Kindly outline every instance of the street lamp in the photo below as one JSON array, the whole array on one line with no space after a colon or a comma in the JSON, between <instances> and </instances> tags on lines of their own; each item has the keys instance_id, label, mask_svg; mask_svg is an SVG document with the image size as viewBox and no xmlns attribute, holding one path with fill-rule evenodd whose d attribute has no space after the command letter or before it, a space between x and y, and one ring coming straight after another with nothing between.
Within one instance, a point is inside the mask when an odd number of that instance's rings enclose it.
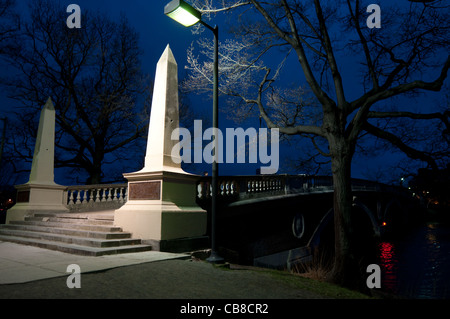
<instances>
[{"instance_id":1,"label":"street lamp","mask_svg":"<svg viewBox=\"0 0 450 319\"><path fill-rule=\"evenodd\" d=\"M218 125L218 98L219 94L218 83L218 46L219 42L218 37L218 26L212 27L201 20L201 12L194 8L189 4L183 0L173 0L165 6L164 11L165 14L179 23L187 27L192 26L197 23L200 23L213 32L214 36L214 71L213 75L214 79L213 98L213 125L214 137L213 144L215 153L212 165L212 196L211 219L211 249L212 247L211 256L206 260L212 263L218 263L223 262L223 258L219 256L216 250L216 216L217 204L218 182L218 141L217 137Z\"/></svg>"},{"instance_id":2,"label":"street lamp","mask_svg":"<svg viewBox=\"0 0 450 319\"><path fill-rule=\"evenodd\" d=\"M201 13L183 0L172 1L166 5L164 10L166 15L173 19L184 26L189 27L197 23L201 20Z\"/></svg>"}]
</instances>

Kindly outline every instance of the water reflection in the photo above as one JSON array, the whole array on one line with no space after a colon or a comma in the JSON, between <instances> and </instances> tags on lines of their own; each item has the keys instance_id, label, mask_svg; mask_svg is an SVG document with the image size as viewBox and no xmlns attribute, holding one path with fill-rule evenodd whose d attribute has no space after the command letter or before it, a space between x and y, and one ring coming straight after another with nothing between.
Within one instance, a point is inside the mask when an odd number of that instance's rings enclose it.
<instances>
[{"instance_id":1,"label":"water reflection","mask_svg":"<svg viewBox=\"0 0 450 319\"><path fill-rule=\"evenodd\" d=\"M450 277L448 273L450 270L448 264L450 260L447 250L447 254L440 248L443 244L445 248L445 243L441 243L440 236L443 235L438 224L428 224L426 230L425 237L427 241L426 243L424 271L423 279L418 290L418 298L432 298L435 296L446 298L450 298L450 296L445 296L447 287L449 286Z\"/></svg>"},{"instance_id":2,"label":"water reflection","mask_svg":"<svg viewBox=\"0 0 450 319\"><path fill-rule=\"evenodd\" d=\"M389 242L382 242L378 245L380 252L380 266L382 270L383 276L383 285L386 290L393 293L397 292L396 290L398 281L397 274L398 262L395 255L394 244Z\"/></svg>"},{"instance_id":3,"label":"water reflection","mask_svg":"<svg viewBox=\"0 0 450 319\"><path fill-rule=\"evenodd\" d=\"M430 223L419 228L402 240L392 240L379 243L378 248L379 261L382 272L382 289L387 292L395 294L400 296L412 298L440 298L450 299L450 227L439 224Z\"/></svg>"}]
</instances>

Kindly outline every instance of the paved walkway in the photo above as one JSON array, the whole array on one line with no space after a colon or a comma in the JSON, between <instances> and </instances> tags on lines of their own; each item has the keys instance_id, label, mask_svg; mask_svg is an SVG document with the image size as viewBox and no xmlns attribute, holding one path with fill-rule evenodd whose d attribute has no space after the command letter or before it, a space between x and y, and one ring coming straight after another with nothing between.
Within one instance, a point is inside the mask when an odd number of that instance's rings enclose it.
<instances>
[{"instance_id":1,"label":"paved walkway","mask_svg":"<svg viewBox=\"0 0 450 319\"><path fill-rule=\"evenodd\" d=\"M73 255L61 252L7 242L0 241L0 285L25 283L45 279L71 275L67 271L67 267L72 264L76 264L80 266L82 273L92 272L120 267L165 260L190 258L190 255L166 253L154 251L105 256L94 257Z\"/></svg>"}]
</instances>

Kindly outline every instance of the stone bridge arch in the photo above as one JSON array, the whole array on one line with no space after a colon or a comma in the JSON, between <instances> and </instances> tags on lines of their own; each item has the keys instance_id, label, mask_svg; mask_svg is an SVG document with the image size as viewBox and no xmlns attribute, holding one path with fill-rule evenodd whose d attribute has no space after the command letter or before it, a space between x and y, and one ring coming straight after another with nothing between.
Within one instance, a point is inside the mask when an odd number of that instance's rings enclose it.
<instances>
[{"instance_id":1,"label":"stone bridge arch","mask_svg":"<svg viewBox=\"0 0 450 319\"><path fill-rule=\"evenodd\" d=\"M366 215L370 222L372 228L373 234L376 238L380 236L380 224L378 219L377 218L377 213L372 211L366 204L357 198L354 198L353 207L356 208L360 208Z\"/></svg>"},{"instance_id":2,"label":"stone bridge arch","mask_svg":"<svg viewBox=\"0 0 450 319\"><path fill-rule=\"evenodd\" d=\"M354 198L353 206L353 210L355 225L360 228L355 229L355 236L359 237L376 238L380 237L381 235L380 223L377 217L377 212L373 212L364 202L357 198ZM331 207L323 217L315 229L307 245L313 250L317 249L323 242L324 233L333 230L334 234L334 209ZM328 240L330 235L331 234L326 234Z\"/></svg>"}]
</instances>

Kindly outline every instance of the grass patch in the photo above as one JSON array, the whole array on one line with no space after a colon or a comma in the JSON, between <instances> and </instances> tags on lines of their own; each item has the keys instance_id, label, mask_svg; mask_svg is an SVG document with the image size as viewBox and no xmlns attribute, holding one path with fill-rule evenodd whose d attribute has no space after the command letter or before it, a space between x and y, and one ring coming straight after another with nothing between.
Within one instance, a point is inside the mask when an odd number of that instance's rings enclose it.
<instances>
[{"instance_id":1,"label":"grass patch","mask_svg":"<svg viewBox=\"0 0 450 319\"><path fill-rule=\"evenodd\" d=\"M370 299L371 297L362 293L345 288L323 281L306 277L304 276L286 271L262 268L249 266L233 265L226 265L215 266L225 271L230 271L243 270L255 272L266 275L280 282L281 285L286 285L295 288L295 289L307 291L314 295L319 296L316 298L343 299Z\"/></svg>"},{"instance_id":2,"label":"grass patch","mask_svg":"<svg viewBox=\"0 0 450 319\"><path fill-rule=\"evenodd\" d=\"M370 299L371 297L359 292L355 291L335 285L330 283L315 279L310 278L296 274L293 274L286 271L267 270L271 275L278 278L282 281L287 284L292 285L299 289L307 290L314 293L324 297L324 298L341 299Z\"/></svg>"}]
</instances>

